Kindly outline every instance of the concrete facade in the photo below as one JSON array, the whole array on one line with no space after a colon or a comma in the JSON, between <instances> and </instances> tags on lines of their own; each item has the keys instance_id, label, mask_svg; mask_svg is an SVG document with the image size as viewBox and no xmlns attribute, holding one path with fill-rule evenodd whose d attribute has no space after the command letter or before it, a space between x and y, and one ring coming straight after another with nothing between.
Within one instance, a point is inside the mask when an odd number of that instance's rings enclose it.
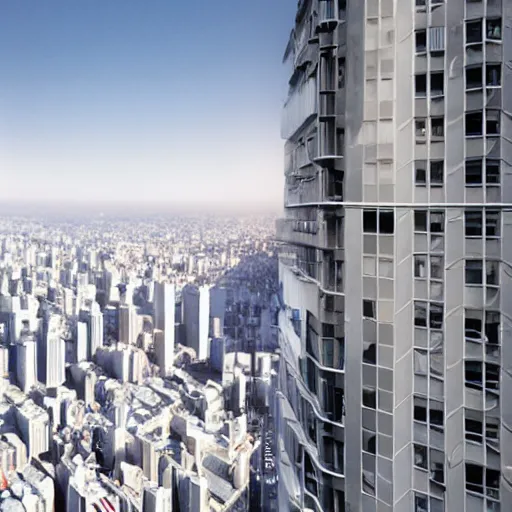
<instances>
[{"instance_id":1,"label":"concrete facade","mask_svg":"<svg viewBox=\"0 0 512 512\"><path fill-rule=\"evenodd\" d=\"M285 218L278 222L278 237L283 243L280 256L280 278L284 308L280 314L282 356L278 408L280 499L313 510L380 512L502 511L511 509L512 406L500 399L512 388L510 334L512 314L512 222L511 71L507 64L512 54L511 6L500 0L301 0L285 58L290 67L290 93L283 112L282 134L285 144Z\"/></svg>"}]
</instances>

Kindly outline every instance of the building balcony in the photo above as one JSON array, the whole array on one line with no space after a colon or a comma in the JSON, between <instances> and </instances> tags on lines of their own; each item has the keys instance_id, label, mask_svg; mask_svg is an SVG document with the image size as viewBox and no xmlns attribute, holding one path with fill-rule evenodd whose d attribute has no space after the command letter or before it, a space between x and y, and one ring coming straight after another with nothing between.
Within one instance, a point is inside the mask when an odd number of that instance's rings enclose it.
<instances>
[{"instance_id":1,"label":"building balcony","mask_svg":"<svg viewBox=\"0 0 512 512\"><path fill-rule=\"evenodd\" d=\"M279 241L295 244L306 245L316 247L318 246L320 238L322 235L322 230L318 225L318 221L301 221L290 219L278 219L276 223L276 236Z\"/></svg>"},{"instance_id":2,"label":"building balcony","mask_svg":"<svg viewBox=\"0 0 512 512\"><path fill-rule=\"evenodd\" d=\"M330 31L334 30L338 23L337 6L336 0L320 0L319 3L318 28L318 31L322 32L325 31Z\"/></svg>"},{"instance_id":3,"label":"building balcony","mask_svg":"<svg viewBox=\"0 0 512 512\"><path fill-rule=\"evenodd\" d=\"M341 139L337 141L337 134L335 124L335 117L330 117L320 118L318 125L318 139L317 141L315 162L321 164L327 161L342 159L343 157L340 153L345 144ZM337 150L339 146L340 151Z\"/></svg>"},{"instance_id":4,"label":"building balcony","mask_svg":"<svg viewBox=\"0 0 512 512\"><path fill-rule=\"evenodd\" d=\"M299 86L291 95L285 105L282 113L281 126L281 135L283 139L289 139L304 125L317 114L317 82L316 77L312 77Z\"/></svg>"},{"instance_id":5,"label":"building balcony","mask_svg":"<svg viewBox=\"0 0 512 512\"><path fill-rule=\"evenodd\" d=\"M332 93L325 93L320 95L319 110L319 118L324 119L336 116L336 92Z\"/></svg>"}]
</instances>

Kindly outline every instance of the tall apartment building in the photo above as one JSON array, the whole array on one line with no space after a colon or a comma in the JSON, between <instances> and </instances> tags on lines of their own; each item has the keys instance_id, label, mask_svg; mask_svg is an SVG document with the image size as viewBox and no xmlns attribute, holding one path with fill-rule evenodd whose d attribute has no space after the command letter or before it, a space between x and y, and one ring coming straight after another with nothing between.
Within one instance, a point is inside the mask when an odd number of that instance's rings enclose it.
<instances>
[{"instance_id":1,"label":"tall apartment building","mask_svg":"<svg viewBox=\"0 0 512 512\"><path fill-rule=\"evenodd\" d=\"M199 360L206 360L209 355L209 311L210 307L209 294L210 290L209 286L197 286L190 284L182 288L182 322L185 327L185 333L186 345L196 351L196 355Z\"/></svg>"},{"instance_id":2,"label":"tall apartment building","mask_svg":"<svg viewBox=\"0 0 512 512\"><path fill-rule=\"evenodd\" d=\"M278 223L278 238L284 242L280 256L280 278L284 308L280 313L281 348L280 389L277 398L277 427L284 449L279 452L280 498L301 509L375 512L512 511L512 402L503 399L512 388L512 272L512 156L511 3L501 0L300 0L286 58L291 67L289 98L284 107L282 133L285 143L286 217Z\"/></svg>"}]
</instances>

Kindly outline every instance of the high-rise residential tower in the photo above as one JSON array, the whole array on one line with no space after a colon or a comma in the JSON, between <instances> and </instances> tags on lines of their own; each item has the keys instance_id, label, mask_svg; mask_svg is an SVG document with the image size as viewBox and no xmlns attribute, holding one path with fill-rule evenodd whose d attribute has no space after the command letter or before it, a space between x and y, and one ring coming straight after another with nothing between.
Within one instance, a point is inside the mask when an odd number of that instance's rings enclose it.
<instances>
[{"instance_id":1,"label":"high-rise residential tower","mask_svg":"<svg viewBox=\"0 0 512 512\"><path fill-rule=\"evenodd\" d=\"M162 375L167 375L172 366L174 354L175 338L175 285L170 283L156 281L154 284L154 316L155 328L163 332L157 338L156 342L158 362Z\"/></svg>"},{"instance_id":2,"label":"high-rise residential tower","mask_svg":"<svg viewBox=\"0 0 512 512\"><path fill-rule=\"evenodd\" d=\"M280 279L285 307L280 314L282 359L277 407L277 428L284 450L279 453L280 499L301 509L375 512L512 511L512 402L503 399L512 388L512 273L512 154L511 5L504 0L300 0L285 58L290 65L290 94L284 108L282 130L285 146L285 218L278 223L278 238L284 242L280 257Z\"/></svg>"},{"instance_id":3,"label":"high-rise residential tower","mask_svg":"<svg viewBox=\"0 0 512 512\"><path fill-rule=\"evenodd\" d=\"M210 308L209 293L210 289L209 286L197 286L190 284L182 288L182 320L185 327L185 338L187 346L195 349L198 360L206 360L209 355L209 312Z\"/></svg>"}]
</instances>

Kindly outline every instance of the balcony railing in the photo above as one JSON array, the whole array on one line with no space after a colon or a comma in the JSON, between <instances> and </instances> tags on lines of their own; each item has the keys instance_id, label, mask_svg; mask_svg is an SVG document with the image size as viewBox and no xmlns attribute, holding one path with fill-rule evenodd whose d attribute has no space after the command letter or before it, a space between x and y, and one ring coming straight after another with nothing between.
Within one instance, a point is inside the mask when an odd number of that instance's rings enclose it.
<instances>
[{"instance_id":1,"label":"balcony railing","mask_svg":"<svg viewBox=\"0 0 512 512\"><path fill-rule=\"evenodd\" d=\"M319 228L317 221L300 221L289 219L279 219L276 223L277 239L284 242L298 244L316 246L319 244L319 235L321 231Z\"/></svg>"}]
</instances>

